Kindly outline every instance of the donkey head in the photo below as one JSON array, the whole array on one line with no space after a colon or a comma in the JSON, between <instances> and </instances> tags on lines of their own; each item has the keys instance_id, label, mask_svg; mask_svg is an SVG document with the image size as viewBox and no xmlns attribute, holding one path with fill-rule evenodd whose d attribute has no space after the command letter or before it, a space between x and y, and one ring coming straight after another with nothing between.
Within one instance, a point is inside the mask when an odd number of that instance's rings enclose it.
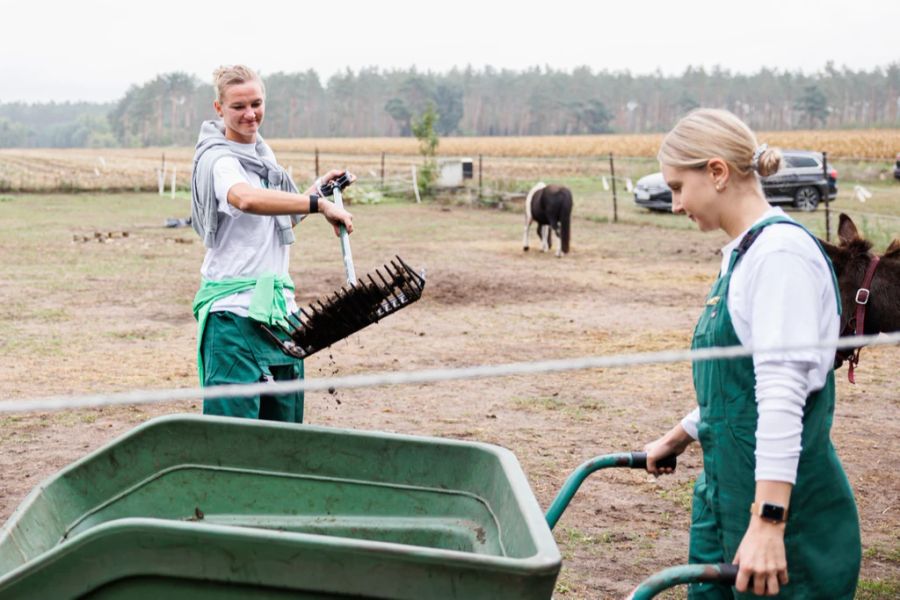
<instances>
[{"instance_id":1,"label":"donkey head","mask_svg":"<svg viewBox=\"0 0 900 600\"><path fill-rule=\"evenodd\" d=\"M833 245L826 242L822 243L833 264L838 281L842 304L841 331L855 314L857 292L862 285L866 271L873 257L871 242L863 238L849 216L840 213L838 229L839 245ZM882 257L871 284L871 292L865 320L865 334L873 334L884 331L894 331L900 329L900 240L895 239Z\"/></svg>"}]
</instances>

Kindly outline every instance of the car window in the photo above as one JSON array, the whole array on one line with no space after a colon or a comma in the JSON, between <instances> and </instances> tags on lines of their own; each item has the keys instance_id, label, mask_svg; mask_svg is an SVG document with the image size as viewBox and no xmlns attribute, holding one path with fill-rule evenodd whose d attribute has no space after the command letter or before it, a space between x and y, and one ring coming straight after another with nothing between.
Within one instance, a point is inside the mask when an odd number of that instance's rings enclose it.
<instances>
[{"instance_id":1,"label":"car window","mask_svg":"<svg viewBox=\"0 0 900 600\"><path fill-rule=\"evenodd\" d=\"M796 168L815 167L819 165L818 161L814 158L807 156L800 156L794 155L794 156L786 156L787 166Z\"/></svg>"}]
</instances>

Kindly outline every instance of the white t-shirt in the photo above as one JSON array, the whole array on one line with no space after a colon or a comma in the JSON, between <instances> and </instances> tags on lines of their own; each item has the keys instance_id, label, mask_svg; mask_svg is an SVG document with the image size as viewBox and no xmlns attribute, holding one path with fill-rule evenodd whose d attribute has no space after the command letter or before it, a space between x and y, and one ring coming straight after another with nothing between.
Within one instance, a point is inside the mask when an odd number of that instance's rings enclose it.
<instances>
[{"instance_id":1,"label":"white t-shirt","mask_svg":"<svg viewBox=\"0 0 900 600\"><path fill-rule=\"evenodd\" d=\"M731 277L727 303L737 337L743 346L766 347L812 344L825 340L836 340L839 335L839 320L836 297L830 268L816 243L805 231L796 226L775 224L765 228L736 266ZM808 395L822 388L833 365L834 348L753 355L759 418L756 435L756 479L795 482L801 446L803 408ZM745 236L745 232L722 248L721 274L726 272L733 251ZM698 408L682 420L682 426L695 440L700 416ZM756 222L785 213L780 208L771 208Z\"/></svg>"},{"instance_id":2,"label":"white t-shirt","mask_svg":"<svg viewBox=\"0 0 900 600\"><path fill-rule=\"evenodd\" d=\"M256 188L264 188L260 176L244 169L236 158L226 157L218 160L214 167L214 183L217 206L218 224L215 247L207 249L200 273L205 279L216 280L235 278L255 278L267 273L287 276L289 268L289 245L282 245L279 240L274 217L244 213L227 202L227 193L237 183L246 183ZM253 289L217 300L211 307L211 312L228 311L247 317ZM284 292L289 313L297 310L293 292L285 288ZM229 141L230 144L255 152L255 144L241 144Z\"/></svg>"}]
</instances>

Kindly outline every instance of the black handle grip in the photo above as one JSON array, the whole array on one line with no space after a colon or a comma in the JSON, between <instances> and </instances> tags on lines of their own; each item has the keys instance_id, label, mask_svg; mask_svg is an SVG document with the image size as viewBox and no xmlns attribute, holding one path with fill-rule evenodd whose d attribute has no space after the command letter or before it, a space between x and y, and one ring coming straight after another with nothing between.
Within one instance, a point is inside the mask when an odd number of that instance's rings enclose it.
<instances>
[{"instance_id":1,"label":"black handle grip","mask_svg":"<svg viewBox=\"0 0 900 600\"><path fill-rule=\"evenodd\" d=\"M739 565L736 565L728 563L722 563L718 565L719 569L719 574L715 581L718 583L729 586L734 586L739 569Z\"/></svg>"},{"instance_id":2,"label":"black handle grip","mask_svg":"<svg viewBox=\"0 0 900 600\"><path fill-rule=\"evenodd\" d=\"M342 191L354 181L353 176L349 171L345 171L342 175L322 185L321 190L323 196L332 196L336 186Z\"/></svg>"},{"instance_id":3,"label":"black handle grip","mask_svg":"<svg viewBox=\"0 0 900 600\"><path fill-rule=\"evenodd\" d=\"M647 469L647 454L644 452L631 452L631 468L640 469ZM676 469L677 465L677 455L673 454L661 459L656 463L658 467Z\"/></svg>"}]
</instances>

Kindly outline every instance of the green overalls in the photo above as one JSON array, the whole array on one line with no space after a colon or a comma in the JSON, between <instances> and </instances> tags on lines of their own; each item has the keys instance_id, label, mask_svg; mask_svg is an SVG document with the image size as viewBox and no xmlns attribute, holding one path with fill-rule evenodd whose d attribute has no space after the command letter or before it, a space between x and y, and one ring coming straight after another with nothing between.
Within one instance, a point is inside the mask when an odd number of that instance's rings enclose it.
<instances>
[{"instance_id":1,"label":"green overalls","mask_svg":"<svg viewBox=\"0 0 900 600\"><path fill-rule=\"evenodd\" d=\"M755 375L752 357L694 362L693 367L694 386L700 408L699 439L703 450L704 468L694 488L689 562L694 563L731 563L750 522L749 508L755 497L755 437L758 415L755 393ZM804 409L801 453L786 526L785 542L789 583L781 588L778 598L838 599L853 597L860 569L861 551L858 515L850 486L830 440L835 397L833 370L828 376L824 387L807 398ZM774 223L798 224L778 215L756 224L732 253L727 271L714 284L694 332L692 348L740 345L727 306L730 279L735 266L763 228ZM712 584L691 585L689 598L746 598L755 596ZM834 279L839 310L840 300Z\"/></svg>"},{"instance_id":2,"label":"green overalls","mask_svg":"<svg viewBox=\"0 0 900 600\"><path fill-rule=\"evenodd\" d=\"M267 337L260 327L260 323L274 325L286 316L284 289L294 290L294 286L289 277L268 274L255 279L248 278L219 281L204 280L194 300L193 311L198 321L198 372L202 386L256 383L260 382L303 379L304 375L304 360L288 356ZM203 414L209 414L301 423L303 418L304 392L286 394L204 399ZM249 310L249 317L243 317L227 311L210 312L211 305L220 298L249 289L254 290Z\"/></svg>"}]
</instances>

